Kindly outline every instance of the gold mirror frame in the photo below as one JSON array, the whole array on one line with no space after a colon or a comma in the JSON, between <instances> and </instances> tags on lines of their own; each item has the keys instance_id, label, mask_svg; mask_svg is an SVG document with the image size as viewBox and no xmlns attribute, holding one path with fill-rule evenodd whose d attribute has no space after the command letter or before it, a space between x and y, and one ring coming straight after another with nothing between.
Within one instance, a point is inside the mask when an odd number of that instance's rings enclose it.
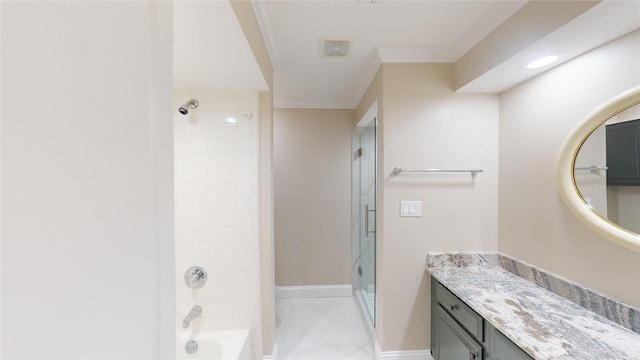
<instances>
[{"instance_id":1,"label":"gold mirror frame","mask_svg":"<svg viewBox=\"0 0 640 360\"><path fill-rule=\"evenodd\" d=\"M601 215L588 205L581 195L577 187L575 177L575 163L578 152L588 137L601 125L610 118L632 106L640 103L640 86L637 86L611 99L598 107L581 120L568 136L562 145L559 154L557 164L557 181L559 192L564 201L573 213L590 228L601 235L618 244L634 251L640 252L640 235L616 224Z\"/></svg>"}]
</instances>

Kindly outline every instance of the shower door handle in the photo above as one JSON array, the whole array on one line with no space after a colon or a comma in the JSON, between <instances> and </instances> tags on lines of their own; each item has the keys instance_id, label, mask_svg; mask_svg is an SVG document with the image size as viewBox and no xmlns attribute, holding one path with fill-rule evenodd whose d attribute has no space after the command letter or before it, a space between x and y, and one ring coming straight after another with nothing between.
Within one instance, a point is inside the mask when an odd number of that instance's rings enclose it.
<instances>
[{"instance_id":1,"label":"shower door handle","mask_svg":"<svg viewBox=\"0 0 640 360\"><path fill-rule=\"evenodd\" d=\"M364 214L365 218L365 237L369 237L369 235L368 228L369 230L368 221L368 216L369 212L368 208L368 204L365 204L365 210Z\"/></svg>"},{"instance_id":2,"label":"shower door handle","mask_svg":"<svg viewBox=\"0 0 640 360\"><path fill-rule=\"evenodd\" d=\"M365 229L366 235L364 235L368 238L370 233L375 233L375 230L369 230L369 212L374 212L375 214L376 210L374 209L369 209L369 207L367 203L365 206Z\"/></svg>"}]
</instances>

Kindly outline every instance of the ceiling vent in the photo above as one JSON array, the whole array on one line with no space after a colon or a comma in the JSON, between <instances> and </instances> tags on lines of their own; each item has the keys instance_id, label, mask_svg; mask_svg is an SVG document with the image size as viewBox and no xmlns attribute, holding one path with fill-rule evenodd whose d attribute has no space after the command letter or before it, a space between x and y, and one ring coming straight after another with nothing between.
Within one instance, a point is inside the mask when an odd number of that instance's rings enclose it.
<instances>
[{"instance_id":1,"label":"ceiling vent","mask_svg":"<svg viewBox=\"0 0 640 360\"><path fill-rule=\"evenodd\" d=\"M351 47L352 39L334 39L324 38L321 39L322 49L322 55L325 57L345 57L349 55Z\"/></svg>"}]
</instances>

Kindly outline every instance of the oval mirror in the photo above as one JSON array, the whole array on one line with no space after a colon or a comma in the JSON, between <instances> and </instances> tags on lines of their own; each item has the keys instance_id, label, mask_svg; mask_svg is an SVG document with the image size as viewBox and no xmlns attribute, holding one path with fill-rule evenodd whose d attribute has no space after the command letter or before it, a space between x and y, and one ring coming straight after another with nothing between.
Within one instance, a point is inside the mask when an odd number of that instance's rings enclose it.
<instances>
[{"instance_id":1,"label":"oval mirror","mask_svg":"<svg viewBox=\"0 0 640 360\"><path fill-rule=\"evenodd\" d=\"M560 149L557 165L557 179L560 193L564 201L575 215L593 230L611 240L634 251L640 252L640 85L611 99L588 114L570 133Z\"/></svg>"}]
</instances>

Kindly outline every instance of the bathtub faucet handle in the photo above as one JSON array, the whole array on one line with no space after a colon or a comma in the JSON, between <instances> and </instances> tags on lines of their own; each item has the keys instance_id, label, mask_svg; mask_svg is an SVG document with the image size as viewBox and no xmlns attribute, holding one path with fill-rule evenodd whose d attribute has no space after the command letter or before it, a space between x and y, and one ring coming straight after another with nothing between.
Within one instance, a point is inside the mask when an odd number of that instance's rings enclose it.
<instances>
[{"instance_id":1,"label":"bathtub faucet handle","mask_svg":"<svg viewBox=\"0 0 640 360\"><path fill-rule=\"evenodd\" d=\"M184 282L189 288L195 289L203 287L207 280L207 273L204 269L199 266L193 266L188 268L184 275Z\"/></svg>"},{"instance_id":2,"label":"bathtub faucet handle","mask_svg":"<svg viewBox=\"0 0 640 360\"><path fill-rule=\"evenodd\" d=\"M184 277L185 283L189 288L200 288L204 286L207 280L207 274L205 270L201 267L197 266L193 266L186 270Z\"/></svg>"},{"instance_id":3,"label":"bathtub faucet handle","mask_svg":"<svg viewBox=\"0 0 640 360\"><path fill-rule=\"evenodd\" d=\"M199 269L195 269L192 274L193 279L196 281L202 279L204 277L204 273L203 271Z\"/></svg>"}]
</instances>

